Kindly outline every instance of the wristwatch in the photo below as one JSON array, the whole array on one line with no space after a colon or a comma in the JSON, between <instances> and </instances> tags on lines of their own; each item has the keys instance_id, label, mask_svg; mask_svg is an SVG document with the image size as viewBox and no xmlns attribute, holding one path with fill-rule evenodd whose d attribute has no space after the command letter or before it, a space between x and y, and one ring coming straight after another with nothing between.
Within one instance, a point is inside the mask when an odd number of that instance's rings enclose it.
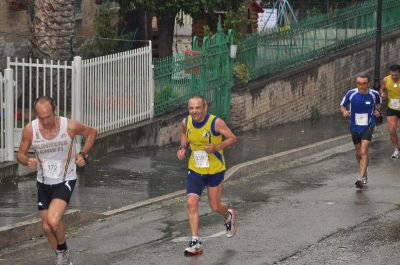
<instances>
[{"instance_id":1,"label":"wristwatch","mask_svg":"<svg viewBox=\"0 0 400 265\"><path fill-rule=\"evenodd\" d=\"M79 152L79 153L83 158L86 164L90 163L89 162L89 155L85 152Z\"/></svg>"}]
</instances>

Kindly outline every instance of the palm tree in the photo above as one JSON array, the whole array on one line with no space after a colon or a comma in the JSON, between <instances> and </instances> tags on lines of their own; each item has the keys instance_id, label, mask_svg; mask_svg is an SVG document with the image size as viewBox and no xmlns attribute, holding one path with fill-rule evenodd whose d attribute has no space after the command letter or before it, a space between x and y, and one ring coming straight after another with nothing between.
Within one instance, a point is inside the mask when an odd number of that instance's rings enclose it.
<instances>
[{"instance_id":1,"label":"palm tree","mask_svg":"<svg viewBox=\"0 0 400 265\"><path fill-rule=\"evenodd\" d=\"M71 59L72 55L72 42L74 35L75 22L74 9L75 0L34 0L34 20L32 28L33 33L32 44L34 57L42 59L65 60Z\"/></svg>"}]
</instances>

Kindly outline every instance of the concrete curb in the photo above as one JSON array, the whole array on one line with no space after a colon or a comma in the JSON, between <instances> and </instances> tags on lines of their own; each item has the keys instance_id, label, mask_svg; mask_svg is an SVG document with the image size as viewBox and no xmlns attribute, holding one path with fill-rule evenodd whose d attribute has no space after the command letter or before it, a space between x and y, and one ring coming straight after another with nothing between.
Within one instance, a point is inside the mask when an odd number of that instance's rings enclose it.
<instances>
[{"instance_id":1,"label":"concrete curb","mask_svg":"<svg viewBox=\"0 0 400 265\"><path fill-rule=\"evenodd\" d=\"M29 240L36 237L42 236L43 232L41 222L41 220L38 216L30 220L21 222L11 225L0 227L0 248L7 247L19 242ZM89 213L82 212L78 210L67 210L64 216L65 223L69 226L82 225L93 221L103 217L101 214Z\"/></svg>"},{"instance_id":2,"label":"concrete curb","mask_svg":"<svg viewBox=\"0 0 400 265\"><path fill-rule=\"evenodd\" d=\"M18 175L18 163L14 162L3 162L1 166L0 167L0 184L10 182L15 182L17 179L14 177Z\"/></svg>"}]
</instances>

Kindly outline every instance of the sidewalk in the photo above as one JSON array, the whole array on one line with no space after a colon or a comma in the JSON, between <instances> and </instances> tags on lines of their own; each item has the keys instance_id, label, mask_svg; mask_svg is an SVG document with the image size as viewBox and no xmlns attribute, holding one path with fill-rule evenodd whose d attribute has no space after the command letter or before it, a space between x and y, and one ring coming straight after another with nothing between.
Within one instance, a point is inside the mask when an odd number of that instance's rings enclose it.
<instances>
[{"instance_id":1,"label":"sidewalk","mask_svg":"<svg viewBox=\"0 0 400 265\"><path fill-rule=\"evenodd\" d=\"M185 189L185 174L187 162L179 161L176 157L176 146L161 148L112 154L92 163L78 180L69 208L89 212L100 213L180 190ZM226 150L226 158L229 168L233 165L328 139L348 133L348 122L338 115L324 117L316 122L306 121L290 123L257 131L248 132L238 135L238 141L233 147ZM29 219L37 215L35 178L14 184L0 185L0 227Z\"/></svg>"}]
</instances>

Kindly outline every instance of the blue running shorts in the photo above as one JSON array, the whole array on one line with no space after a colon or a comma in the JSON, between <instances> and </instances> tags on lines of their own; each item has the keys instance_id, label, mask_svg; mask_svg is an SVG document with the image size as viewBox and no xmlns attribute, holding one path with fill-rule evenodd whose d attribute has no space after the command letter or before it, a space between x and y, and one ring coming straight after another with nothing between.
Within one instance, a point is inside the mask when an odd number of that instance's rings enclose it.
<instances>
[{"instance_id":1,"label":"blue running shorts","mask_svg":"<svg viewBox=\"0 0 400 265\"><path fill-rule=\"evenodd\" d=\"M225 171L222 171L215 174L210 174L202 175L195 172L191 170L188 170L187 175L187 195L192 194L196 194L200 197L205 187L215 187L219 185L224 179L224 177Z\"/></svg>"}]
</instances>

